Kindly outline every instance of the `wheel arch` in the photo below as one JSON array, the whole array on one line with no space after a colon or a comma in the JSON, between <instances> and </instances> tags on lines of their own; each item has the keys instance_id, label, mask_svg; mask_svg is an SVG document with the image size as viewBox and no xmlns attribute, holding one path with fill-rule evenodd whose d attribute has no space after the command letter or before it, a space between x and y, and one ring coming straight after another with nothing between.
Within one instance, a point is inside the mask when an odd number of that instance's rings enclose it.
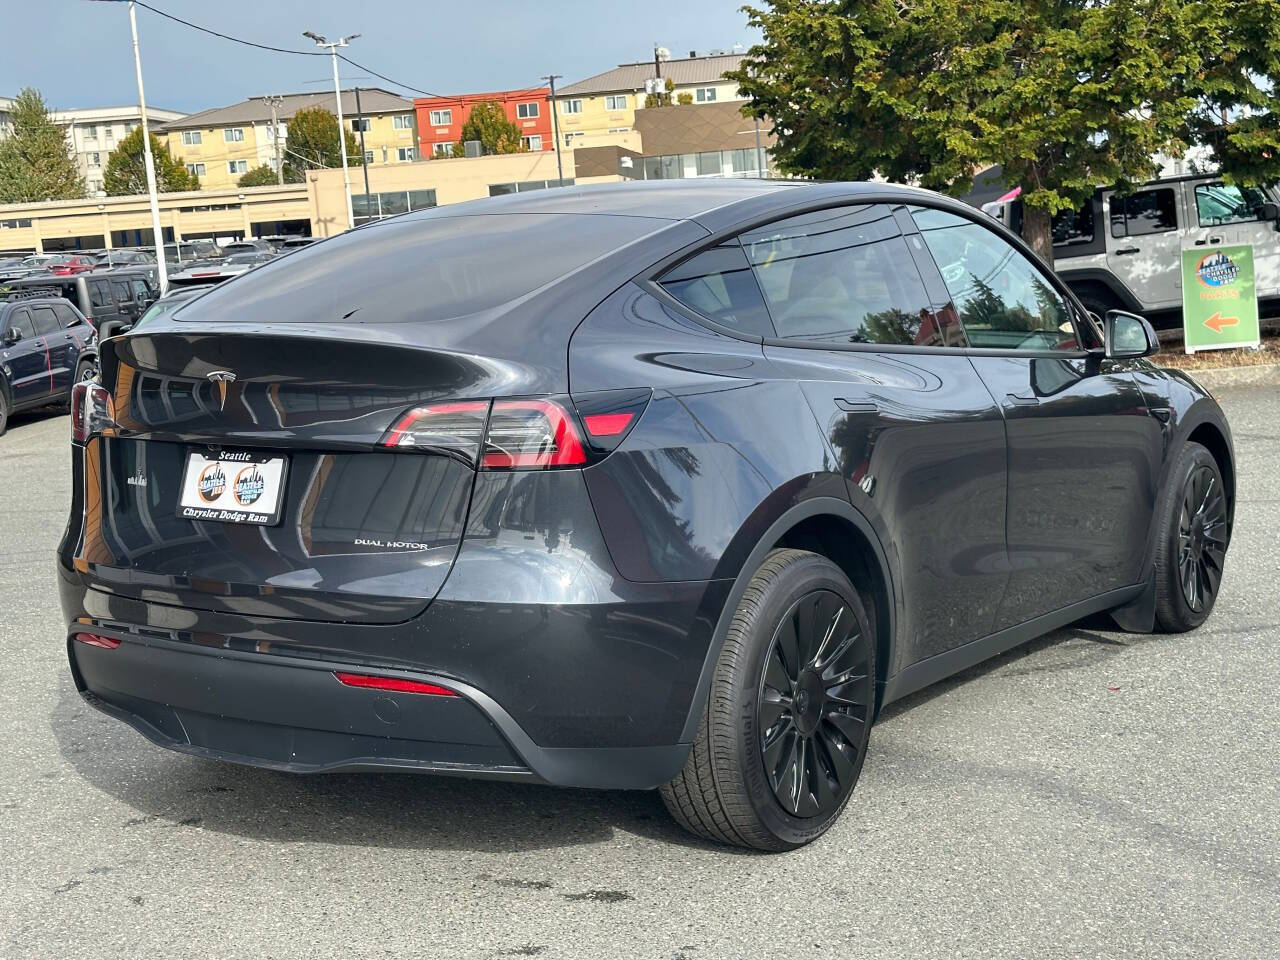
<instances>
[{"instance_id":1,"label":"wheel arch","mask_svg":"<svg viewBox=\"0 0 1280 960\"><path fill-rule=\"evenodd\" d=\"M1193 427L1186 436L1186 442L1198 443L1207 449L1217 464L1227 490L1228 506L1228 522L1233 524L1236 487L1236 480L1233 455L1230 443L1222 430L1211 420L1205 419Z\"/></svg>"},{"instance_id":2,"label":"wheel arch","mask_svg":"<svg viewBox=\"0 0 1280 960\"><path fill-rule=\"evenodd\" d=\"M872 619L876 638L876 708L878 712L892 655L898 608L897 586L888 558L872 523L847 500L826 496L816 496L791 506L774 519L757 539L734 578L734 583L719 616L681 736L682 743L694 740L709 693L711 678L732 619L750 580L771 550L781 547L811 550L829 558L849 576Z\"/></svg>"}]
</instances>

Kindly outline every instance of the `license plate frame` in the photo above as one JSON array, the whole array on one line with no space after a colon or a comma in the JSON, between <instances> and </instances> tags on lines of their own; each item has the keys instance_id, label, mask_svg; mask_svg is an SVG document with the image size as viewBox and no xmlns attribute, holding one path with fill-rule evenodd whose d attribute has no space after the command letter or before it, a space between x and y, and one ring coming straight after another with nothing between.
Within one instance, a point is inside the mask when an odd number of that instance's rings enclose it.
<instances>
[{"instance_id":1,"label":"license plate frame","mask_svg":"<svg viewBox=\"0 0 1280 960\"><path fill-rule=\"evenodd\" d=\"M283 511L290 459L280 454L241 450L218 450L188 449L185 454L176 512L183 519L260 526L273 526L279 523ZM245 501L253 492L256 478L258 491L252 500ZM253 504L263 504L255 510Z\"/></svg>"}]
</instances>

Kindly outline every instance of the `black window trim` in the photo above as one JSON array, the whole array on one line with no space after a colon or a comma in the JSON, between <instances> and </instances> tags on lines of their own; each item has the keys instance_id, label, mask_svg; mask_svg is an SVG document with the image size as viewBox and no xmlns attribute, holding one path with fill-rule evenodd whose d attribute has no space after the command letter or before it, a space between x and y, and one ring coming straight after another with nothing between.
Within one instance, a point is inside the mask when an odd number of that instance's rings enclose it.
<instances>
[{"instance_id":1,"label":"black window trim","mask_svg":"<svg viewBox=\"0 0 1280 960\"><path fill-rule=\"evenodd\" d=\"M1127 194L1120 195L1112 189L1107 199L1107 234L1111 240L1125 240L1131 237L1156 236L1177 232L1185 228L1179 223L1178 196L1180 191L1176 187L1166 185L1162 182L1138 188ZM1128 226L1129 217L1126 210L1123 217L1124 233L1120 235L1115 234L1115 224L1112 206L1117 199L1127 204L1128 199L1142 193L1156 193L1162 190L1168 190L1174 198L1175 225L1169 229L1137 234L1130 234Z\"/></svg>"},{"instance_id":2,"label":"black window trim","mask_svg":"<svg viewBox=\"0 0 1280 960\"><path fill-rule=\"evenodd\" d=\"M631 281L670 310L714 332L740 341L769 346L783 346L802 349L868 353L905 353L917 355L954 355L1042 359L1082 360L1099 355L1099 350L1024 350L1013 348L922 346L899 344L811 343L743 334L704 316L686 305L662 288L659 278L669 270L713 247L774 222L837 207L878 203L907 207L918 206L953 214L988 229L1009 243L1039 271L1053 290L1068 304L1068 312L1078 343L1083 343L1077 319L1085 314L1083 308L1068 287L1054 273L1046 273L1039 259L1021 239L979 209L953 206L926 192L917 197L906 197L901 193L869 192L865 194L821 198L788 205L719 230L660 260L635 276ZM931 284L923 277L927 291Z\"/></svg>"}]
</instances>

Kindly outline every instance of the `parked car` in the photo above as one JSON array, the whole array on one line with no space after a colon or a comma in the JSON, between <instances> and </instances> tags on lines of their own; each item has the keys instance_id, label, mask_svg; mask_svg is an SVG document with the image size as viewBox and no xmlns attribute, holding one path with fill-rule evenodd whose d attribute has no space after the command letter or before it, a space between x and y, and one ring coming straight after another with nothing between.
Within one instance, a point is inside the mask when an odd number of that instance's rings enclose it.
<instances>
[{"instance_id":1,"label":"parked car","mask_svg":"<svg viewBox=\"0 0 1280 960\"><path fill-rule=\"evenodd\" d=\"M102 338L112 336L133 324L157 296L158 290L151 285L148 271L144 266L100 271L67 277L33 276L14 281L9 285L16 290L49 290L68 299L86 316Z\"/></svg>"},{"instance_id":2,"label":"parked car","mask_svg":"<svg viewBox=\"0 0 1280 960\"><path fill-rule=\"evenodd\" d=\"M289 237L282 240L278 245L278 249L281 253L308 246L318 241L321 238L311 237Z\"/></svg>"},{"instance_id":3,"label":"parked car","mask_svg":"<svg viewBox=\"0 0 1280 960\"><path fill-rule=\"evenodd\" d=\"M78 310L63 298L35 293L12 293L0 299L0 436L5 434L10 413L60 402L69 402L74 384L97 375L97 354L92 327Z\"/></svg>"},{"instance_id":4,"label":"parked car","mask_svg":"<svg viewBox=\"0 0 1280 960\"><path fill-rule=\"evenodd\" d=\"M129 332L134 333L147 324L170 313L180 305L204 292L206 287L198 286L175 286L168 293L151 304L136 323L132 325Z\"/></svg>"},{"instance_id":5,"label":"parked car","mask_svg":"<svg viewBox=\"0 0 1280 960\"><path fill-rule=\"evenodd\" d=\"M1114 310L1097 326L1076 297L1017 237L974 208L922 190L892 185L689 179L523 193L411 213L357 229L260 267L103 346L101 382L79 387L74 423L73 510L57 556L72 680L89 702L172 750L287 771L414 770L598 788L658 788L674 818L703 838L776 851L808 843L834 823L858 779L872 722L883 705L1034 637L1103 610L1130 631L1187 631L1212 612L1231 532L1236 476L1229 426L1214 399L1183 374L1154 367L1155 334L1141 317Z\"/></svg>"},{"instance_id":6,"label":"parked car","mask_svg":"<svg viewBox=\"0 0 1280 960\"><path fill-rule=\"evenodd\" d=\"M222 253L227 257L235 254L258 253L275 254L275 247L269 242L262 239L236 241L222 245Z\"/></svg>"},{"instance_id":7,"label":"parked car","mask_svg":"<svg viewBox=\"0 0 1280 960\"><path fill-rule=\"evenodd\" d=\"M0 258L0 286L12 280L27 276L34 272L34 268L25 264L24 258Z\"/></svg>"},{"instance_id":8,"label":"parked car","mask_svg":"<svg viewBox=\"0 0 1280 960\"><path fill-rule=\"evenodd\" d=\"M1239 187L1211 175L1155 180L1124 197L1112 189L1100 189L1078 210L1062 212L1053 218L1054 268L1087 308L1099 316L1114 308L1142 312L1161 328L1181 325L1182 289L1181 248L1222 244L1253 244L1256 289L1264 316L1280 314L1280 188ZM1016 232L1021 232L1022 210L1021 200L988 203L982 208Z\"/></svg>"},{"instance_id":9,"label":"parked car","mask_svg":"<svg viewBox=\"0 0 1280 960\"><path fill-rule=\"evenodd\" d=\"M164 256L167 263L184 263L197 260L218 258L222 256L222 250L215 241L206 239L185 240L178 244L172 242L164 244ZM136 248L154 257L155 253L154 245Z\"/></svg>"},{"instance_id":10,"label":"parked car","mask_svg":"<svg viewBox=\"0 0 1280 960\"><path fill-rule=\"evenodd\" d=\"M88 254L78 254L74 255L57 255L45 263L45 268L55 276L67 276L92 271L97 263L96 258Z\"/></svg>"},{"instance_id":11,"label":"parked car","mask_svg":"<svg viewBox=\"0 0 1280 960\"><path fill-rule=\"evenodd\" d=\"M105 249L98 257L98 269L124 266L152 266L156 264L154 253L135 249Z\"/></svg>"},{"instance_id":12,"label":"parked car","mask_svg":"<svg viewBox=\"0 0 1280 960\"><path fill-rule=\"evenodd\" d=\"M272 254L253 252L234 255L211 261L197 261L185 270L170 275L169 280L170 284L178 287L195 285L207 286L219 283L245 273L255 264L273 258Z\"/></svg>"}]
</instances>

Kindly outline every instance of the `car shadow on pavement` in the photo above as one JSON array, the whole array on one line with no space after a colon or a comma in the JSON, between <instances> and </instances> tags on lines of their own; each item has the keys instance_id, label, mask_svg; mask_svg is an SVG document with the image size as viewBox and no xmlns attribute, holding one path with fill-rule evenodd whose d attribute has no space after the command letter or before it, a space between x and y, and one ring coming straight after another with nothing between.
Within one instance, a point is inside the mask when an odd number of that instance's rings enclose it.
<instances>
[{"instance_id":1,"label":"car shadow on pavement","mask_svg":"<svg viewBox=\"0 0 1280 960\"><path fill-rule=\"evenodd\" d=\"M250 839L347 844L365 847L508 853L598 843L628 833L665 843L712 848L681 830L667 814L656 791L590 791L526 784L414 774L289 774L186 756L157 747L121 722L97 712L80 698L68 677L64 679L50 723L62 757L86 783L132 809L121 813L119 826L131 830L191 826ZM34 774L53 779L58 770Z\"/></svg>"},{"instance_id":2,"label":"car shadow on pavement","mask_svg":"<svg viewBox=\"0 0 1280 960\"><path fill-rule=\"evenodd\" d=\"M24 428L34 426L47 420L68 415L68 409L64 406L50 406L9 414L5 436L10 437L21 434ZM70 436L70 428L68 427L68 439Z\"/></svg>"}]
</instances>

